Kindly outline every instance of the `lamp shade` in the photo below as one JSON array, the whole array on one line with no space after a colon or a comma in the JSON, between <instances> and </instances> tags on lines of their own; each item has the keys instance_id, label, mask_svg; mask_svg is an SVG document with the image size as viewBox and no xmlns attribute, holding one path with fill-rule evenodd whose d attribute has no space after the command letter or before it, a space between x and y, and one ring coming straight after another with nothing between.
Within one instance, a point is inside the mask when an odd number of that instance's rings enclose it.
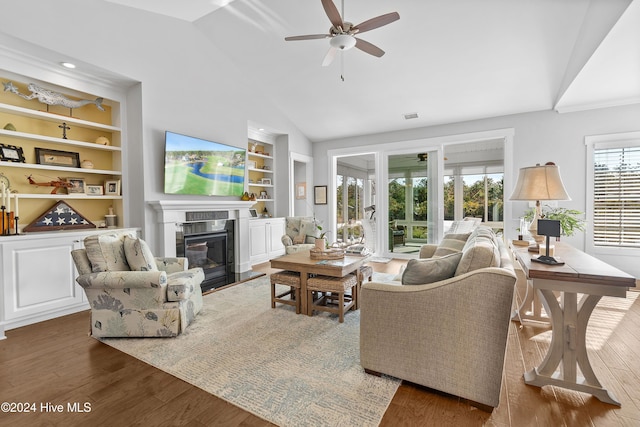
<instances>
[{"instance_id":1,"label":"lamp shade","mask_svg":"<svg viewBox=\"0 0 640 427\"><path fill-rule=\"evenodd\" d=\"M571 200L567 193L561 178L558 166L552 163L522 168L520 169L515 188L509 200L533 201L546 200Z\"/></svg>"}]
</instances>

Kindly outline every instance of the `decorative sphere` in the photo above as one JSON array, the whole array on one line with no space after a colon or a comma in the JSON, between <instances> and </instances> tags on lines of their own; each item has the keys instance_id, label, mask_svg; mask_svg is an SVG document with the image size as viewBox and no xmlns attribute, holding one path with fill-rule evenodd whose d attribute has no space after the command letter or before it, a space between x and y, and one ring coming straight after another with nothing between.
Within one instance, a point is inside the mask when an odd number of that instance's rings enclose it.
<instances>
[{"instance_id":1,"label":"decorative sphere","mask_svg":"<svg viewBox=\"0 0 640 427\"><path fill-rule=\"evenodd\" d=\"M103 145L110 145L110 143L109 139L103 136L99 136L95 141L96 144Z\"/></svg>"}]
</instances>

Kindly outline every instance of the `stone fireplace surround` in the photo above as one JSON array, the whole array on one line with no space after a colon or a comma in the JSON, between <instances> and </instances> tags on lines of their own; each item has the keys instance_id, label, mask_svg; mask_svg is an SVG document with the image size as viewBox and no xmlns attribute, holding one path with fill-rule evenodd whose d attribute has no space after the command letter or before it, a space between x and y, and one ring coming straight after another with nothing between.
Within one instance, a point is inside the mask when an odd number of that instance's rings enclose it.
<instances>
[{"instance_id":1,"label":"stone fireplace surround","mask_svg":"<svg viewBox=\"0 0 640 427\"><path fill-rule=\"evenodd\" d=\"M255 202L248 201L230 200L195 201L191 200L162 200L148 202L156 210L158 221L158 245L163 252L162 256L171 257L176 256L176 230L179 225L186 222L186 212L223 211L228 212L228 219L235 219L235 240L233 269L236 274L251 271L250 257L249 219L249 210Z\"/></svg>"}]
</instances>

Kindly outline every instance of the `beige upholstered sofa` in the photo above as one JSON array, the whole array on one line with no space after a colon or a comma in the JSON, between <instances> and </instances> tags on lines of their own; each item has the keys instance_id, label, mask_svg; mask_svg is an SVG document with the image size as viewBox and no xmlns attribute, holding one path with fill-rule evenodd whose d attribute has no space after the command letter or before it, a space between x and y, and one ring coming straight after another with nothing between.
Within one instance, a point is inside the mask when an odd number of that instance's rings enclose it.
<instances>
[{"instance_id":1,"label":"beige upholstered sofa","mask_svg":"<svg viewBox=\"0 0 640 427\"><path fill-rule=\"evenodd\" d=\"M282 236L281 240L284 246L287 254L295 253L309 250L315 246L315 239L320 236L320 232L313 217L285 217L285 235Z\"/></svg>"},{"instance_id":2,"label":"beige upholstered sofa","mask_svg":"<svg viewBox=\"0 0 640 427\"><path fill-rule=\"evenodd\" d=\"M187 269L187 258L154 258L144 241L131 234L116 231L87 237L84 241L85 249L71 251L79 275L76 280L84 290L91 307L91 334L95 337L160 337L175 336L183 332L201 310L203 303L200 284L205 279L202 268Z\"/></svg>"},{"instance_id":3,"label":"beige upholstered sofa","mask_svg":"<svg viewBox=\"0 0 640 427\"><path fill-rule=\"evenodd\" d=\"M362 366L368 373L382 373L467 399L491 407L496 407L499 401L509 325L516 278L511 257L503 241L488 228L481 226L469 234L447 235L440 245L425 245L421 251L421 260L410 261L402 276L402 281L413 284L367 282L362 284L360 352ZM419 284L421 276L425 284Z\"/></svg>"}]
</instances>

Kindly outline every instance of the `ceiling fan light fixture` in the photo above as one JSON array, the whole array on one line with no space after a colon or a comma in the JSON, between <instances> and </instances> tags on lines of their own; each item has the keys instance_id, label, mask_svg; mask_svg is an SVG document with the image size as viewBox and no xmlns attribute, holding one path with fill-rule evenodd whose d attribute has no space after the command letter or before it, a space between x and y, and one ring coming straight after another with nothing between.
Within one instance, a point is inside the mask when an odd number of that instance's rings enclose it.
<instances>
[{"instance_id":1,"label":"ceiling fan light fixture","mask_svg":"<svg viewBox=\"0 0 640 427\"><path fill-rule=\"evenodd\" d=\"M331 38L330 45L335 48L342 50L348 50L352 48L356 45L356 39L352 36L344 34L340 34Z\"/></svg>"}]
</instances>

